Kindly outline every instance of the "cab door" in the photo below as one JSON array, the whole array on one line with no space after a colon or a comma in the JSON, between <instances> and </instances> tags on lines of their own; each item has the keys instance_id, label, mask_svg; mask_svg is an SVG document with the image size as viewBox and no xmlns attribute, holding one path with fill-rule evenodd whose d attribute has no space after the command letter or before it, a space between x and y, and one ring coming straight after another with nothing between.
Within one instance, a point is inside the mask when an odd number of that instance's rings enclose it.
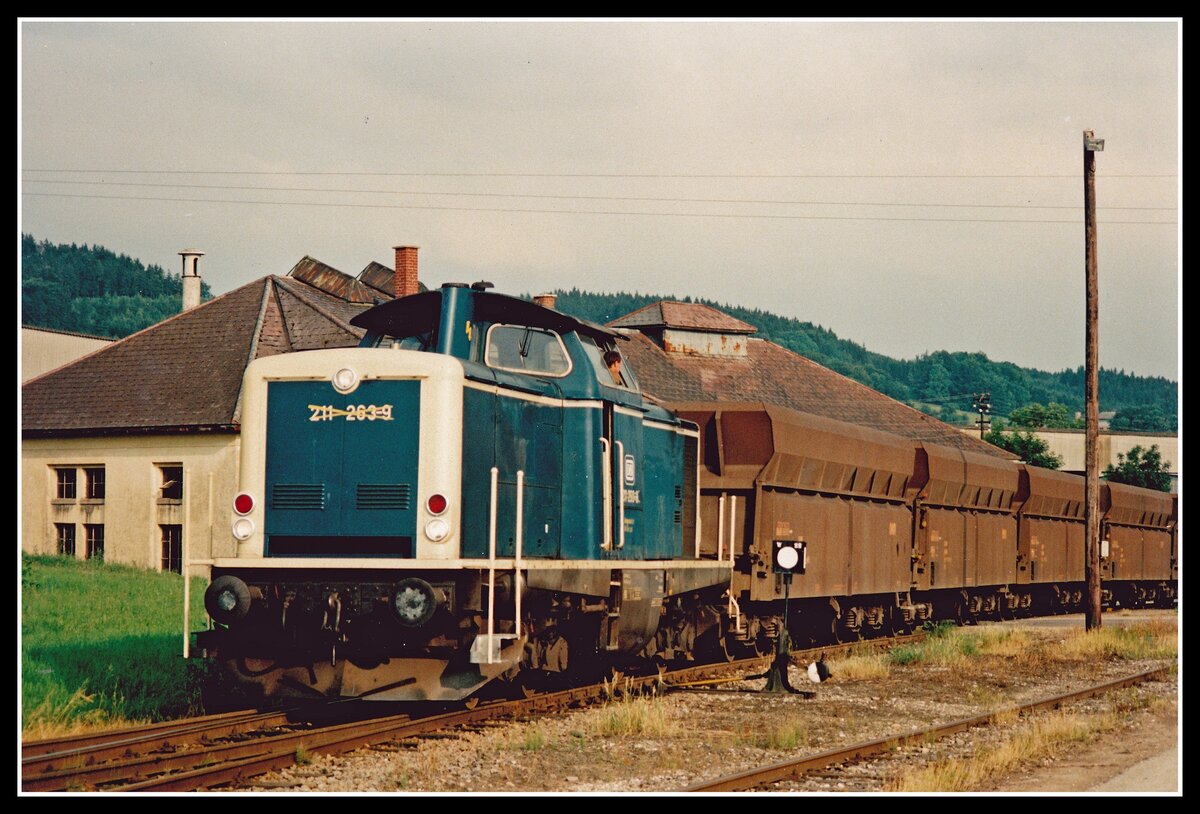
<instances>
[{"instance_id":1,"label":"cab door","mask_svg":"<svg viewBox=\"0 0 1200 814\"><path fill-rule=\"evenodd\" d=\"M608 550L625 557L641 557L645 554L641 519L643 512L643 486L645 478L643 470L643 409L628 403L632 398L604 402L604 432L602 446L608 461L607 471L609 503L607 529L611 529L611 540L606 533L605 543Z\"/></svg>"}]
</instances>

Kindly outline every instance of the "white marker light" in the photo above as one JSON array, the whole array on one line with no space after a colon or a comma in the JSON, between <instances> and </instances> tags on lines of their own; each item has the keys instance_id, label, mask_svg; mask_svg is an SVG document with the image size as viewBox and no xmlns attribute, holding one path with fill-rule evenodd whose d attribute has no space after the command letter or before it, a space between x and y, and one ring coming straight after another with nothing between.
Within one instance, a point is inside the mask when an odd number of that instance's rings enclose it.
<instances>
[{"instance_id":1,"label":"white marker light","mask_svg":"<svg viewBox=\"0 0 1200 814\"><path fill-rule=\"evenodd\" d=\"M433 542L439 542L445 539L448 535L450 531L449 523L445 520L440 518L436 518L429 521L426 525L424 531L426 537Z\"/></svg>"},{"instance_id":2,"label":"white marker light","mask_svg":"<svg viewBox=\"0 0 1200 814\"><path fill-rule=\"evenodd\" d=\"M254 521L246 517L241 517L234 521L232 525L232 533L235 538L240 541L244 541L250 538L254 532L255 528Z\"/></svg>"}]
</instances>

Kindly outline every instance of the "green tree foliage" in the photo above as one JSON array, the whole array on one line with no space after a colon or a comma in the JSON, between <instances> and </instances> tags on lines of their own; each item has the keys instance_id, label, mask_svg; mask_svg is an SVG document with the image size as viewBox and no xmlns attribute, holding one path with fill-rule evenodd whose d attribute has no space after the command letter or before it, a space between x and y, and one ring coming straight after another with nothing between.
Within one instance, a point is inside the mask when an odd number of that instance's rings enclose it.
<instances>
[{"instance_id":1,"label":"green tree foliage","mask_svg":"<svg viewBox=\"0 0 1200 814\"><path fill-rule=\"evenodd\" d=\"M1110 429L1115 430L1150 432L1177 432L1177 420L1174 414L1168 415L1161 407L1154 405L1146 406L1133 406L1120 409L1110 423Z\"/></svg>"},{"instance_id":2,"label":"green tree foliage","mask_svg":"<svg viewBox=\"0 0 1200 814\"><path fill-rule=\"evenodd\" d=\"M948 372L940 362L934 362L928 369L924 398L930 401L942 402L948 399L951 394L952 381Z\"/></svg>"},{"instance_id":3,"label":"green tree foliage","mask_svg":"<svg viewBox=\"0 0 1200 814\"><path fill-rule=\"evenodd\" d=\"M902 402L928 410L920 404L936 401L950 410L971 410L971 393L991 392L994 415L1001 416L1030 403L1063 405L1068 416L1084 409L1084 368L1054 373L1024 368L1011 363L991 361L985 354L939 351L900 361L871 351L820 326L763 311L685 297L680 301L697 302L717 308L758 328L757 337L774 342ZM1100 370L1100 390L1103 410L1119 410L1153 404L1174 422L1177 412L1177 383L1161 377L1140 377L1120 371ZM601 294L574 289L558 292L558 310L603 324L662 299L680 300L672 296L633 293Z\"/></svg>"},{"instance_id":4,"label":"green tree foliage","mask_svg":"<svg viewBox=\"0 0 1200 814\"><path fill-rule=\"evenodd\" d=\"M55 244L22 234L22 324L103 336L120 337L140 330L179 312L181 307L182 285L179 276L170 274L157 265L144 266L140 261L97 245ZM201 301L212 298L211 289L202 282Z\"/></svg>"},{"instance_id":5,"label":"green tree foliage","mask_svg":"<svg viewBox=\"0 0 1200 814\"><path fill-rule=\"evenodd\" d=\"M1163 461L1158 446L1153 444L1148 450L1140 446L1135 446L1126 454L1118 453L1118 461L1116 465L1109 464L1103 473L1103 477L1112 482L1133 485L1167 492L1171 490L1170 462Z\"/></svg>"},{"instance_id":6,"label":"green tree foliage","mask_svg":"<svg viewBox=\"0 0 1200 814\"><path fill-rule=\"evenodd\" d=\"M1078 428L1083 426L1083 422L1075 419L1065 405L1055 402L1045 405L1036 402L1013 410L1009 414L1009 421L1016 426L1031 428Z\"/></svg>"},{"instance_id":7,"label":"green tree foliage","mask_svg":"<svg viewBox=\"0 0 1200 814\"><path fill-rule=\"evenodd\" d=\"M992 429L985 435L984 440L989 443L1002 448L1019 456L1023 463L1050 469L1059 469L1063 463L1063 459L1049 451L1048 443L1028 431Z\"/></svg>"}]
</instances>

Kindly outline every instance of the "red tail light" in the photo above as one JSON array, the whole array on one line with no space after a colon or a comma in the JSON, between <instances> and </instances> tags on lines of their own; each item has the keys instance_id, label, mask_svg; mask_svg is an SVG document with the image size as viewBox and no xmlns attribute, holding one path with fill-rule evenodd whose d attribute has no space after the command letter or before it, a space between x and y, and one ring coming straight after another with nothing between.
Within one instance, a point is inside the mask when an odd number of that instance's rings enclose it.
<instances>
[{"instance_id":1,"label":"red tail light","mask_svg":"<svg viewBox=\"0 0 1200 814\"><path fill-rule=\"evenodd\" d=\"M427 503L427 509L430 514L435 515L441 515L446 509L448 505L447 498L440 494L435 493L428 498Z\"/></svg>"},{"instance_id":2,"label":"red tail light","mask_svg":"<svg viewBox=\"0 0 1200 814\"><path fill-rule=\"evenodd\" d=\"M255 503L253 497L249 494L244 492L239 494L234 498L233 505L234 511L239 515L248 515L254 508Z\"/></svg>"}]
</instances>

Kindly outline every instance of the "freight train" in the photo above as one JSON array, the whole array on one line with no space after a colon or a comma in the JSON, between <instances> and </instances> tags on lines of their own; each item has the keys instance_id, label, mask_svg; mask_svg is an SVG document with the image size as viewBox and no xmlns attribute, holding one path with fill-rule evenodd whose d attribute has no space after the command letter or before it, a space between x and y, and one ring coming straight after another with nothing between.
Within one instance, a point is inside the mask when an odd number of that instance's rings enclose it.
<instances>
[{"instance_id":1,"label":"freight train","mask_svg":"<svg viewBox=\"0 0 1200 814\"><path fill-rule=\"evenodd\" d=\"M793 639L856 638L945 618L963 621L1077 609L1083 600L1083 479L759 404L697 403L665 405L642 393L631 367L606 364L626 338L620 332L494 291L456 283L377 305L351 321L366 332L359 348L300 352L257 359L246 370L243 388L239 491L229 520L237 554L215 560L204 602L213 624L197 641L234 681L264 698L353 698L384 701L458 701L496 684L585 675L604 667L773 652L785 623ZM1115 484L1103 486L1106 595L1114 605L1170 606L1177 592L1176 507L1170 496Z\"/></svg>"}]
</instances>

